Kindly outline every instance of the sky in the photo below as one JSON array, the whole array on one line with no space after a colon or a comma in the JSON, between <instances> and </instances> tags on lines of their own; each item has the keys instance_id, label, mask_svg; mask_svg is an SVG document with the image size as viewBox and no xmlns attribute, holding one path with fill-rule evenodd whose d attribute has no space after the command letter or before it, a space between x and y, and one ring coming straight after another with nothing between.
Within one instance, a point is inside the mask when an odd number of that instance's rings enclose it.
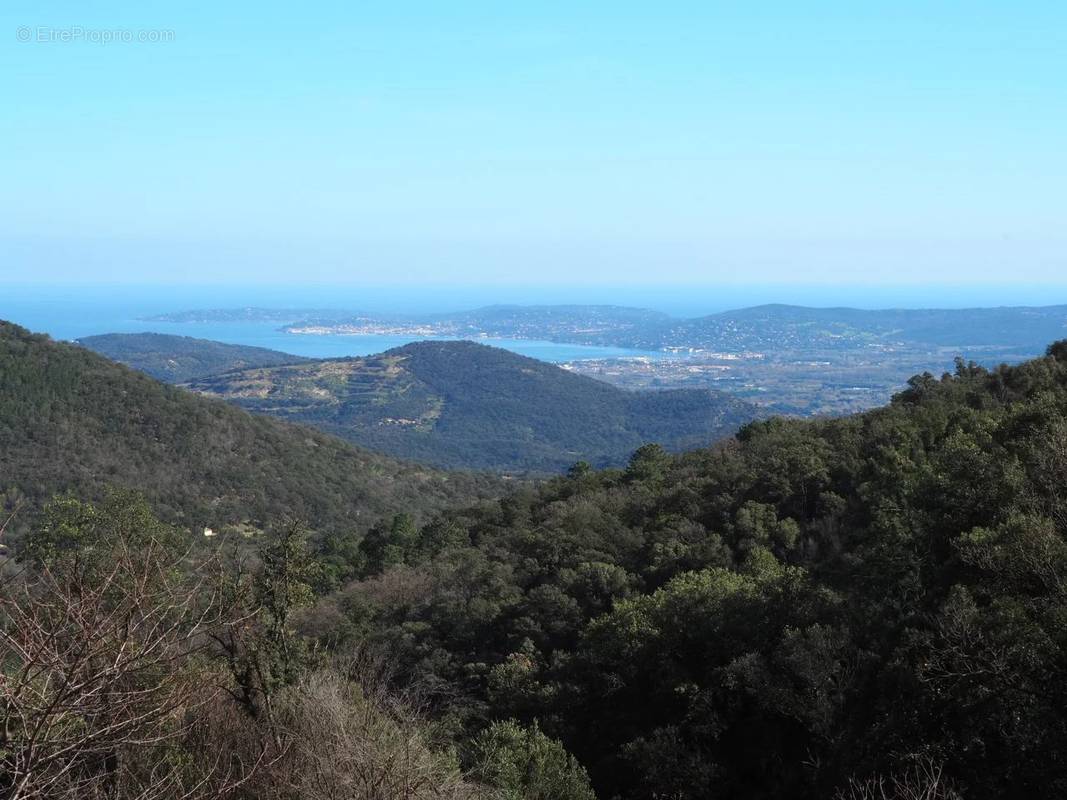
<instances>
[{"instance_id":1,"label":"sky","mask_svg":"<svg viewBox=\"0 0 1067 800\"><path fill-rule=\"evenodd\" d=\"M287 284L406 286L676 287L750 284L1067 286L1067 5L1061 2L882 2L467 2L62 2L6 0L0 11L0 283Z\"/></svg>"}]
</instances>

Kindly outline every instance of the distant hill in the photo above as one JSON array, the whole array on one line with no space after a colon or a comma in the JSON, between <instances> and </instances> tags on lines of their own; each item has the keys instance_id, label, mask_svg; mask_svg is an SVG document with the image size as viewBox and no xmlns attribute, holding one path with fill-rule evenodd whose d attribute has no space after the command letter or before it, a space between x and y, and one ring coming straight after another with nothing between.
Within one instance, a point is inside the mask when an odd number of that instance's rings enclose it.
<instances>
[{"instance_id":1,"label":"distant hill","mask_svg":"<svg viewBox=\"0 0 1067 800\"><path fill-rule=\"evenodd\" d=\"M535 305L527 306L502 304L483 307L475 310L441 315L432 319L433 323L452 330L453 335L468 334L507 338L524 338L566 341L568 336L593 342L604 338L618 337L648 329L658 329L671 323L671 317L663 313L646 309L609 305Z\"/></svg>"},{"instance_id":2,"label":"distant hill","mask_svg":"<svg viewBox=\"0 0 1067 800\"><path fill-rule=\"evenodd\" d=\"M71 491L84 499L99 496L109 484L140 489L165 518L192 526L245 522L260 524L291 514L304 517L317 529L344 532L358 530L384 515L405 511L419 515L477 496L490 486L500 488L496 479L464 474L447 475L368 452L317 431L258 415L169 386L78 346L53 341L7 322L0 322L0 492L8 492L4 503L11 508L22 497L27 515L56 493Z\"/></svg>"},{"instance_id":3,"label":"distant hill","mask_svg":"<svg viewBox=\"0 0 1067 800\"><path fill-rule=\"evenodd\" d=\"M109 334L81 338L77 343L112 360L122 363L169 383L180 383L230 370L294 363L309 360L303 357L263 348L228 344L204 339L155 333Z\"/></svg>"},{"instance_id":4,"label":"distant hill","mask_svg":"<svg viewBox=\"0 0 1067 800\"><path fill-rule=\"evenodd\" d=\"M197 322L289 322L307 319L338 319L350 317L354 312L350 310L290 308L286 309L251 307L241 308L209 309L198 309L165 313L141 317L141 321L182 323Z\"/></svg>"},{"instance_id":5,"label":"distant hill","mask_svg":"<svg viewBox=\"0 0 1067 800\"><path fill-rule=\"evenodd\" d=\"M545 339L557 342L648 349L696 349L731 352L746 351L841 351L877 345L902 345L927 349L943 347L969 351L1037 355L1049 341L1067 336L1067 305L960 309L893 309L817 308L776 304L739 309L685 320L645 309L611 306L491 306L469 311L412 318L405 321L437 335ZM336 314L317 317L310 313L284 327L291 331L320 333L406 324L402 318L364 316L343 318Z\"/></svg>"},{"instance_id":6,"label":"distant hill","mask_svg":"<svg viewBox=\"0 0 1067 800\"><path fill-rule=\"evenodd\" d=\"M607 305L497 305L453 313L403 315L331 310L295 309L229 309L190 311L163 315L151 319L182 322L250 319L279 322L286 331L304 333L332 333L388 331L461 338L488 337L550 340L554 342L645 349L693 349L730 352L747 351L836 351L861 349L872 345L954 349L958 351L1029 356L1040 354L1048 341L1067 337L1067 305L956 309L895 309L817 308L772 303L693 318L677 318L649 309Z\"/></svg>"},{"instance_id":7,"label":"distant hill","mask_svg":"<svg viewBox=\"0 0 1067 800\"><path fill-rule=\"evenodd\" d=\"M659 339L730 349L766 349L771 346L793 349L840 349L872 343L882 344L896 342L930 347L1008 349L1023 348L1036 354L1043 350L1047 342L1067 336L1067 306L982 308L972 309L901 309L871 310L847 308L813 308L785 305L765 305L682 321L672 326L670 332L656 332Z\"/></svg>"},{"instance_id":8,"label":"distant hill","mask_svg":"<svg viewBox=\"0 0 1067 800\"><path fill-rule=\"evenodd\" d=\"M373 449L443 467L483 468L508 471L559 471L582 459L598 465L622 464L639 445L654 441L674 450L702 446L728 435L758 415L754 406L719 392L693 389L643 393L629 392L508 351L466 341L429 341L411 344L373 357L317 361L294 365L241 370L189 382L191 390L236 403L246 409L312 425Z\"/></svg>"}]
</instances>

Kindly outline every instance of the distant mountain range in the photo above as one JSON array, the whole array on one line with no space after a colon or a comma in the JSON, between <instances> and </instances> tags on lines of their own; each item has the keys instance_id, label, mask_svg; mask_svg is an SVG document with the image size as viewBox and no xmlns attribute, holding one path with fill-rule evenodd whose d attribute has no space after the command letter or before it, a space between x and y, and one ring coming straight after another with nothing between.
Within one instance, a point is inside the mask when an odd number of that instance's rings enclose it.
<instances>
[{"instance_id":1,"label":"distant mountain range","mask_svg":"<svg viewBox=\"0 0 1067 800\"><path fill-rule=\"evenodd\" d=\"M842 349L858 346L903 344L938 347L993 349L1027 348L1036 354L1042 352L1048 342L1067 335L1067 306L931 310L866 310L846 308L821 309L783 305L766 305L680 322L654 334L650 340L724 349Z\"/></svg>"},{"instance_id":2,"label":"distant mountain range","mask_svg":"<svg viewBox=\"0 0 1067 800\"><path fill-rule=\"evenodd\" d=\"M997 352L1018 351L1022 356L1039 354L1048 342L1067 335L1067 305L965 309L874 310L768 305L736 310L690 319L679 319L648 309L590 305L529 306L499 305L461 312L430 315L389 315L304 309L247 309L181 312L152 318L158 321L231 321L238 319L284 322L283 329L296 333L338 333L409 332L424 335L541 339L564 343L613 346L648 350L671 349L737 352L742 351L837 351L868 347L943 347Z\"/></svg>"},{"instance_id":3,"label":"distant mountain range","mask_svg":"<svg viewBox=\"0 0 1067 800\"><path fill-rule=\"evenodd\" d=\"M27 518L54 494L72 492L84 500L100 496L108 486L129 487L144 493L163 517L190 527L248 523L256 526L291 515L301 516L322 532L351 533L400 508L420 516L500 489L499 480L486 476L446 474L370 452L315 430L259 415L167 385L75 345L56 342L0 320L0 489L3 505ZM131 350L144 350L142 336L130 338ZM175 349L186 352L189 342L173 336Z\"/></svg>"},{"instance_id":4,"label":"distant mountain range","mask_svg":"<svg viewBox=\"0 0 1067 800\"><path fill-rule=\"evenodd\" d=\"M372 357L319 360L249 367L243 362L256 357L280 361L285 355L268 351L250 354L243 348L226 349L184 338L159 335L115 335L81 340L86 347L105 346L107 355L139 369L158 370L180 356L194 364L212 363L220 372L183 383L187 388L258 413L307 424L377 451L442 467L484 469L508 472L558 472L583 459L597 465L620 465L642 444L655 441L672 450L699 447L734 433L740 425L760 415L756 407L723 393L702 389L632 392L506 351L467 341L418 342Z\"/></svg>"}]
</instances>

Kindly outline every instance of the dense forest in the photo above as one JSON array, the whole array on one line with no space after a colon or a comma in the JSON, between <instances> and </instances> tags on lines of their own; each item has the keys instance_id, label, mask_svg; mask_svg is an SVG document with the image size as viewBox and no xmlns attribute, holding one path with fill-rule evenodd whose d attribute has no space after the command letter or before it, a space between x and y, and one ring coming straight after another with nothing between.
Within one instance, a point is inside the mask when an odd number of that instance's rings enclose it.
<instances>
[{"instance_id":1,"label":"dense forest","mask_svg":"<svg viewBox=\"0 0 1067 800\"><path fill-rule=\"evenodd\" d=\"M50 503L40 527L22 543L17 570L0 556L0 796L6 800L271 800L503 800L528 796L525 787L535 785L537 796L594 800L586 773L561 746L534 726L505 722L492 724L458 750L422 711L416 694L391 691L383 663L372 658L335 658L311 649L294 634L292 615L310 602L316 568L302 527L288 522L260 537L252 550L188 550L185 532L159 522L141 498L114 490L96 505L68 499Z\"/></svg>"},{"instance_id":2,"label":"dense forest","mask_svg":"<svg viewBox=\"0 0 1067 800\"><path fill-rule=\"evenodd\" d=\"M684 798L1053 798L1067 794L1067 496L1067 341L1034 361L990 371L959 360L955 374L915 376L887 408L837 420L760 420L713 447L673 456L654 444L639 448L623 469L596 470L580 461L561 477L515 487L495 500L437 512L398 492L382 500L396 510L357 538L305 527L280 513L266 534L224 537L218 548L188 548L188 533L156 521L149 505L128 494L101 491L93 505L69 498L54 502L18 544L18 575L0 583L1 797L459 798L622 799ZM3 373L5 436L25 428L30 442L50 441L18 399L26 395L50 414L84 391L62 390L66 359L90 355L9 329ZM118 413L143 414L136 383L91 382L91 369L76 378ZM184 409L227 408L150 384ZM55 461L75 437L38 452ZM100 375L119 368L91 360ZM33 347L32 361L11 357Z\"/></svg>"},{"instance_id":3,"label":"dense forest","mask_svg":"<svg viewBox=\"0 0 1067 800\"><path fill-rule=\"evenodd\" d=\"M767 420L748 425L734 441L675 458L651 446L637 451L626 469L596 472L579 463L568 476L515 492L492 507L446 515L418 530L403 519L370 532L351 568L358 578L323 600L304 620L304 631L337 651L370 643L399 667L398 680L436 691L437 708L461 741L499 720L514 719L561 740L588 770L599 797L660 798L883 797L1057 797L1067 792L1067 642L1063 620L1067 619L1067 343L1060 343L1044 358L990 372L960 361L955 375L915 377L889 407L854 417L824 421Z\"/></svg>"},{"instance_id":4,"label":"dense forest","mask_svg":"<svg viewBox=\"0 0 1067 800\"><path fill-rule=\"evenodd\" d=\"M159 380L170 383L181 383L235 369L272 366L303 362L306 358L265 348L230 344L198 338L146 332L135 334L105 334L80 338L77 343L112 360L128 365L146 373Z\"/></svg>"},{"instance_id":5,"label":"dense forest","mask_svg":"<svg viewBox=\"0 0 1067 800\"><path fill-rule=\"evenodd\" d=\"M101 497L106 486L132 487L143 493L163 517L191 528L235 524L262 528L271 520L289 514L299 515L321 531L356 534L384 514L402 508L417 516L500 490L498 479L462 473L445 474L361 450L330 436L261 416L163 384L77 346L53 341L0 321L0 486L7 508L23 505L20 521L58 492L70 492L85 500Z\"/></svg>"},{"instance_id":6,"label":"dense forest","mask_svg":"<svg viewBox=\"0 0 1067 800\"><path fill-rule=\"evenodd\" d=\"M703 446L732 433L760 414L753 405L720 392L703 389L631 392L567 371L557 366L484 345L465 341L425 341L406 345L373 357L324 360L293 365L234 371L189 382L189 389L230 401L248 410L307 424L380 452L444 468L487 469L512 473L559 473L580 459L601 466L621 465L643 443L658 442L673 452Z\"/></svg>"}]
</instances>

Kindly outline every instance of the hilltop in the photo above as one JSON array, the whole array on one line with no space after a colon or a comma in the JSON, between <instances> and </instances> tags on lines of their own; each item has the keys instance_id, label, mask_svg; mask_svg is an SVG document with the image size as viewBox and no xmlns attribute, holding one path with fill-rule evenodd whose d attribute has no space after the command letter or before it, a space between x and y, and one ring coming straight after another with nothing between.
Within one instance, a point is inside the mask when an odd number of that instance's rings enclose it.
<instances>
[{"instance_id":1,"label":"hilltop","mask_svg":"<svg viewBox=\"0 0 1067 800\"><path fill-rule=\"evenodd\" d=\"M674 451L703 445L732 434L740 425L758 416L755 407L724 394L703 389L632 393L540 361L465 340L416 342L372 357L325 360L293 365L242 370L192 381L186 385L196 392L228 400L246 409L312 425L367 447L443 467L482 468L514 472L560 471L581 460L600 465L622 464L638 446L655 441Z\"/></svg>"}]
</instances>

